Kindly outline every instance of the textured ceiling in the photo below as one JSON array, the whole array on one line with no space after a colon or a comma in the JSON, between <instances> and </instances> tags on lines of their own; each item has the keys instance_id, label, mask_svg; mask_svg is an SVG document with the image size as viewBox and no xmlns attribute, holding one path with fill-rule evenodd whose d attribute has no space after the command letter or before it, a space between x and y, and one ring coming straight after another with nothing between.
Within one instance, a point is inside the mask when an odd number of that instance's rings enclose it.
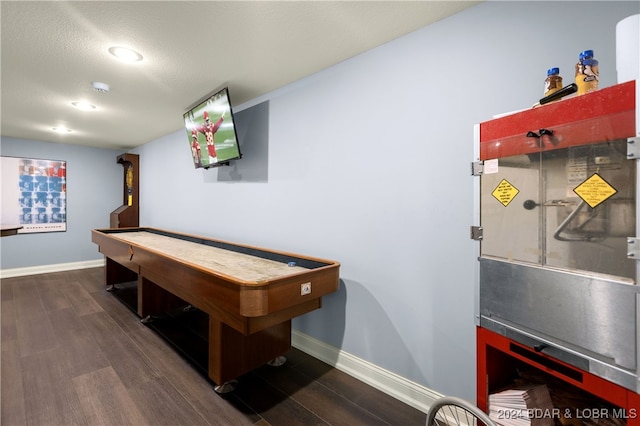
<instances>
[{"instance_id":1,"label":"textured ceiling","mask_svg":"<svg viewBox=\"0 0 640 426\"><path fill-rule=\"evenodd\" d=\"M119 149L133 148L179 129L186 109L214 89L228 84L233 105L241 104L458 12L479 2L444 1L194 1L1 1L1 136ZM144 55L143 62L126 64L116 60L108 53L108 48L115 45L130 47ZM69 104L84 99L98 106L95 111L79 111ZM96 92L91 85L96 80L111 86L109 93ZM50 130L57 126L67 126L73 133L58 135Z\"/></svg>"}]
</instances>

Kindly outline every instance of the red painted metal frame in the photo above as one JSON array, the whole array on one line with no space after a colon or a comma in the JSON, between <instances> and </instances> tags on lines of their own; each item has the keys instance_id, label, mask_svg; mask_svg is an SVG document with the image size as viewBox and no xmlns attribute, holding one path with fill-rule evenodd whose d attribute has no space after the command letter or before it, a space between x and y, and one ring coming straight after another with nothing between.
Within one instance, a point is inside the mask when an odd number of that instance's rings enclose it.
<instances>
[{"instance_id":1,"label":"red painted metal frame","mask_svg":"<svg viewBox=\"0 0 640 426\"><path fill-rule=\"evenodd\" d=\"M631 137L635 136L635 81L630 81L583 95L559 101L535 108L485 122L480 124L480 160L486 160L582 145ZM528 132L540 133L540 129L553 130L553 136L527 137Z\"/></svg>"}]
</instances>

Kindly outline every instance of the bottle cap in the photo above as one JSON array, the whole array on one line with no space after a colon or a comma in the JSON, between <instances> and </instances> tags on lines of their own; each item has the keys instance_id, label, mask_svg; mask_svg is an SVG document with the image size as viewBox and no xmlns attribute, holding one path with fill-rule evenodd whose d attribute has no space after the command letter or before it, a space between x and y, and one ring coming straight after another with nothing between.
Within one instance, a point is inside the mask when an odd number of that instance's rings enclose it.
<instances>
[{"instance_id":1,"label":"bottle cap","mask_svg":"<svg viewBox=\"0 0 640 426\"><path fill-rule=\"evenodd\" d=\"M547 76L556 75L560 74L559 73L559 68L549 68L547 72Z\"/></svg>"},{"instance_id":2,"label":"bottle cap","mask_svg":"<svg viewBox=\"0 0 640 426\"><path fill-rule=\"evenodd\" d=\"M594 55L594 54L593 50L586 50L582 52L581 52L579 56L580 59L589 58L593 57Z\"/></svg>"}]
</instances>

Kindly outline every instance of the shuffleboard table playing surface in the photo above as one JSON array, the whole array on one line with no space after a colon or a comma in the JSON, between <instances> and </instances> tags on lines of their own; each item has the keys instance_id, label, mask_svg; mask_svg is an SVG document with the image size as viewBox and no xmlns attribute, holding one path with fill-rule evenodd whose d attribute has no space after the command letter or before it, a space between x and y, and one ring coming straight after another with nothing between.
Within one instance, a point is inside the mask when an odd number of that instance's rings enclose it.
<instances>
[{"instance_id":1,"label":"shuffleboard table playing surface","mask_svg":"<svg viewBox=\"0 0 640 426\"><path fill-rule=\"evenodd\" d=\"M272 260L267 258L195 242L188 240L178 239L167 235L141 231L143 232L124 232L111 235L125 242L152 249L157 252L220 274L226 275L235 278L238 282L253 283L257 284L298 272L304 272L308 268Z\"/></svg>"}]
</instances>

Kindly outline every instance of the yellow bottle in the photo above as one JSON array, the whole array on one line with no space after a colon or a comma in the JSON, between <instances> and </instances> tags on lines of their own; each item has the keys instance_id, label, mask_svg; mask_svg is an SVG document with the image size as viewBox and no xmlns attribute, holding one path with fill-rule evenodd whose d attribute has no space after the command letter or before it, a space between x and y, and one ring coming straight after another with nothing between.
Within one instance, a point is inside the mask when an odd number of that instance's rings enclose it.
<instances>
[{"instance_id":1,"label":"yellow bottle","mask_svg":"<svg viewBox=\"0 0 640 426\"><path fill-rule=\"evenodd\" d=\"M594 58L594 54L592 50L585 50L579 54L579 60L575 67L575 81L578 87L577 95L581 95L598 89L599 73L598 61Z\"/></svg>"}]
</instances>

